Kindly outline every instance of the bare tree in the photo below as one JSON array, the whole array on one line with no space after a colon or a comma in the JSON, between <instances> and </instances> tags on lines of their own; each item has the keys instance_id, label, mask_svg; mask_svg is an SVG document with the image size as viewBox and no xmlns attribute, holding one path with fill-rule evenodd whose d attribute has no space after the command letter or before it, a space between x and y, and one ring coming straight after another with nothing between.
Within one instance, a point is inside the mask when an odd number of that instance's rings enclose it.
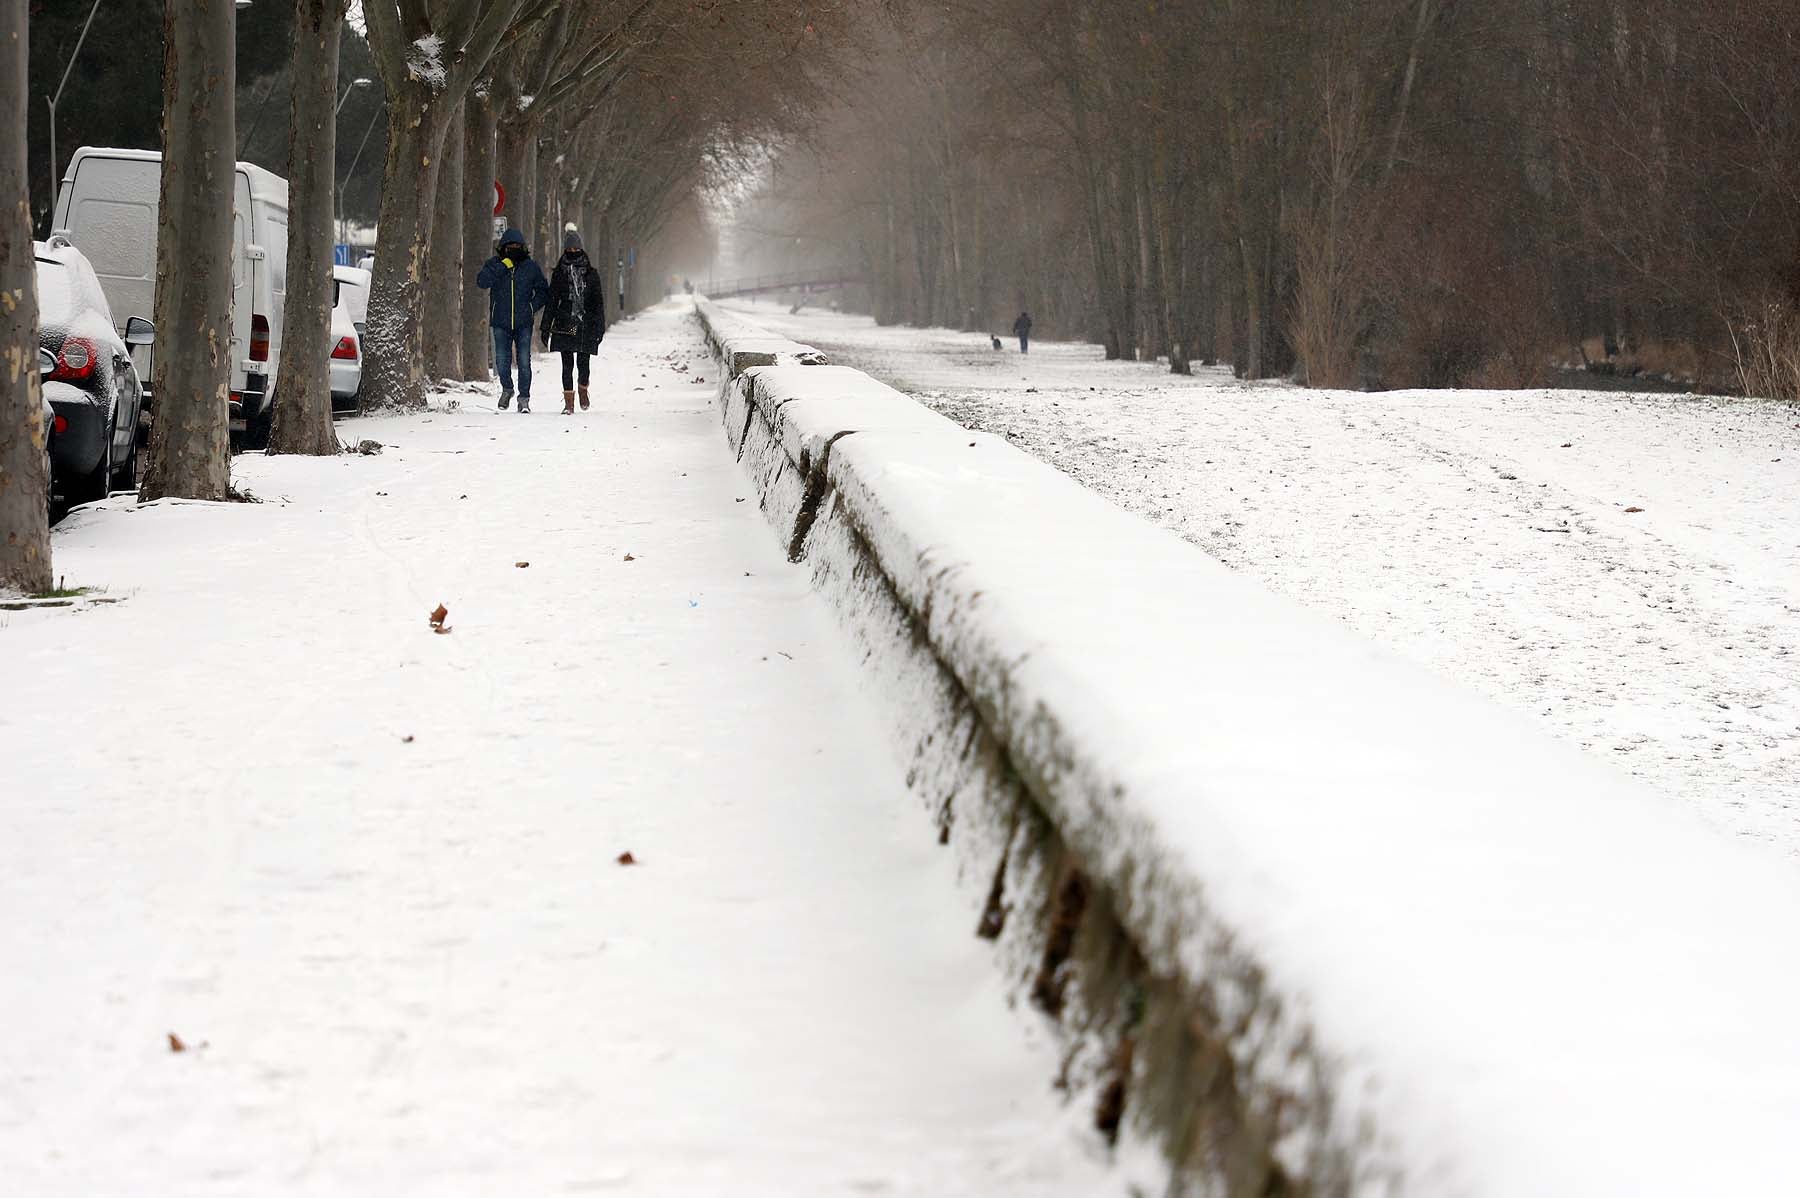
<instances>
[{"instance_id":1,"label":"bare tree","mask_svg":"<svg viewBox=\"0 0 1800 1198\"><path fill-rule=\"evenodd\" d=\"M52 586L52 564L47 522L47 487L40 385L37 369L38 311L28 192L25 132L27 104L27 6L18 0L0 4L0 127L6 131L0 135L0 589L43 592Z\"/></svg>"},{"instance_id":2,"label":"bare tree","mask_svg":"<svg viewBox=\"0 0 1800 1198\"><path fill-rule=\"evenodd\" d=\"M490 378L489 363L493 342L489 335L486 294L469 284L468 269L488 257L494 244L492 183L495 179L495 114L490 100L491 80L483 80L473 87L464 102L462 227L464 276L461 280L461 370L464 380L485 382Z\"/></svg>"},{"instance_id":3,"label":"bare tree","mask_svg":"<svg viewBox=\"0 0 1800 1198\"><path fill-rule=\"evenodd\" d=\"M444 143L457 105L486 70L495 48L527 4L525 0L444 0L430 5L417 0L366 0L364 8L370 44L388 97L389 131L379 219L380 239L370 301L364 386L375 406L419 407L424 405L424 360L422 329L426 253Z\"/></svg>"},{"instance_id":4,"label":"bare tree","mask_svg":"<svg viewBox=\"0 0 1800 1198\"><path fill-rule=\"evenodd\" d=\"M159 345L157 411L141 502L169 496L219 501L229 497L229 394L231 367L232 229L235 182L235 17L230 0L166 0L164 15L164 94L163 145L157 255L158 280L154 306Z\"/></svg>"},{"instance_id":5,"label":"bare tree","mask_svg":"<svg viewBox=\"0 0 1800 1198\"><path fill-rule=\"evenodd\" d=\"M329 362L333 297L332 225L338 61L344 0L296 0L289 152L289 229L282 369L277 389L268 454L334 455L341 449L332 423Z\"/></svg>"},{"instance_id":6,"label":"bare tree","mask_svg":"<svg viewBox=\"0 0 1800 1198\"><path fill-rule=\"evenodd\" d=\"M460 379L463 339L457 332L462 320L465 245L462 237L465 150L463 104L456 105L440 157L437 194L427 247L424 316L432 334L425 339L427 376L435 380Z\"/></svg>"}]
</instances>

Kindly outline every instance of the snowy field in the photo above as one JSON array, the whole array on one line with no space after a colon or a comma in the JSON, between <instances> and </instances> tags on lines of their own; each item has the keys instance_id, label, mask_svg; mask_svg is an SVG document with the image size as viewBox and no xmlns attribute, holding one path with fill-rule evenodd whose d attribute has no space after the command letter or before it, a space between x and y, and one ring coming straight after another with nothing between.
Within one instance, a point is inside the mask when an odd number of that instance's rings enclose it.
<instances>
[{"instance_id":1,"label":"snowy field","mask_svg":"<svg viewBox=\"0 0 1800 1198\"><path fill-rule=\"evenodd\" d=\"M1097 347L1039 342L1028 357L992 350L984 337L940 330L879 329L867 318L732 300L726 306L898 386L969 427L1001 434L1127 508L1177 531L1215 556L1413 658L1538 718L1547 728L1690 805L1719 826L1800 854L1800 409L1773 403L1592 392L1322 393L1276 384L1241 384L1221 370L1178 379L1157 366L1104 362Z\"/></svg>"},{"instance_id":2,"label":"snowy field","mask_svg":"<svg viewBox=\"0 0 1800 1198\"><path fill-rule=\"evenodd\" d=\"M1109 1186L1092 1140L1046 1086L1057 1069L1048 1035L1012 1011L928 817L904 787L830 619L765 525L724 443L696 327L669 309L616 329L597 364L594 412L561 417L550 358L539 358L534 414L494 413L490 391L418 416L341 424L341 433L389 443L380 456L235 461L234 475L261 505L110 502L72 515L55 534L57 572L114 602L0 614L7 690L32 697L0 715L7 834L0 838L0 1174L18 1195L211 1194L1095 1195ZM444 635L426 620L447 605Z\"/></svg>"}]
</instances>

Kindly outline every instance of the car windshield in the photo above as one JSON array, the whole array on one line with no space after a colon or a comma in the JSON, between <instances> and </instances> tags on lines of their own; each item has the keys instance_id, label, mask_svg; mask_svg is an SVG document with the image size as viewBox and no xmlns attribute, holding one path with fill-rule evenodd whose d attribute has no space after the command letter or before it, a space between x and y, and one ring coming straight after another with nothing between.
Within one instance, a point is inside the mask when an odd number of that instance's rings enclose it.
<instances>
[{"instance_id":1,"label":"car windshield","mask_svg":"<svg viewBox=\"0 0 1800 1198\"><path fill-rule=\"evenodd\" d=\"M36 274L40 322L65 324L73 313L74 302L72 274L61 262L38 257Z\"/></svg>"}]
</instances>

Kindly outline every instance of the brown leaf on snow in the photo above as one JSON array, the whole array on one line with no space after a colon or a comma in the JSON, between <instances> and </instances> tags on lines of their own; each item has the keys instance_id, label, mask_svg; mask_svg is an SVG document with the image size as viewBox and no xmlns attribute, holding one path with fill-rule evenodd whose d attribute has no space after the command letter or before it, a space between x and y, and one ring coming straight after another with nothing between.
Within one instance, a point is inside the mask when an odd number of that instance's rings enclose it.
<instances>
[{"instance_id":1,"label":"brown leaf on snow","mask_svg":"<svg viewBox=\"0 0 1800 1198\"><path fill-rule=\"evenodd\" d=\"M187 1046L179 1036L173 1032L167 1033L169 1046L172 1053L181 1053L187 1051Z\"/></svg>"},{"instance_id":2,"label":"brown leaf on snow","mask_svg":"<svg viewBox=\"0 0 1800 1198\"><path fill-rule=\"evenodd\" d=\"M1633 514L1642 513L1645 509L1638 506L1632 506L1624 509L1627 514Z\"/></svg>"},{"instance_id":3,"label":"brown leaf on snow","mask_svg":"<svg viewBox=\"0 0 1800 1198\"><path fill-rule=\"evenodd\" d=\"M529 568L530 564L528 561L519 561L515 563L515 567L521 569Z\"/></svg>"},{"instance_id":4,"label":"brown leaf on snow","mask_svg":"<svg viewBox=\"0 0 1800 1198\"><path fill-rule=\"evenodd\" d=\"M448 611L446 606L440 603L430 615L428 620L433 627L438 627L442 625L447 617Z\"/></svg>"},{"instance_id":5,"label":"brown leaf on snow","mask_svg":"<svg viewBox=\"0 0 1800 1198\"><path fill-rule=\"evenodd\" d=\"M628 553L624 556L623 561L630 562L637 560L633 554Z\"/></svg>"},{"instance_id":6,"label":"brown leaf on snow","mask_svg":"<svg viewBox=\"0 0 1800 1198\"><path fill-rule=\"evenodd\" d=\"M624 866L629 866L637 864L636 860L631 852L627 851L620 854L617 860L617 864Z\"/></svg>"}]
</instances>

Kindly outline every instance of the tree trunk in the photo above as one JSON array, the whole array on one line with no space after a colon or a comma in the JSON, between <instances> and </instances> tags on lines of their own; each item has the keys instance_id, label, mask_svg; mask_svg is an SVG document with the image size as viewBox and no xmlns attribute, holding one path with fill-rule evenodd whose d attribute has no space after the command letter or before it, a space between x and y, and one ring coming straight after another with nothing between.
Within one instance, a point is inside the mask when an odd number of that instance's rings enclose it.
<instances>
[{"instance_id":1,"label":"tree trunk","mask_svg":"<svg viewBox=\"0 0 1800 1198\"><path fill-rule=\"evenodd\" d=\"M496 127L496 154L499 167L497 175L507 191L505 215L509 223L524 234L528 246L537 244L540 232L531 227L535 222L537 169L536 143L540 122L527 113L519 113L514 104L512 114L502 116Z\"/></svg>"},{"instance_id":2,"label":"tree trunk","mask_svg":"<svg viewBox=\"0 0 1800 1198\"><path fill-rule=\"evenodd\" d=\"M546 269L560 254L562 229L558 217L557 194L562 174L556 144L538 147L533 156L534 174L534 209L528 234L536 239L537 256ZM550 133L554 126L540 124L539 136Z\"/></svg>"},{"instance_id":3,"label":"tree trunk","mask_svg":"<svg viewBox=\"0 0 1800 1198\"><path fill-rule=\"evenodd\" d=\"M538 183L538 138L541 121L529 120L522 124L521 193L517 204L509 203L509 209L524 236L528 247L542 242L544 232L537 227Z\"/></svg>"},{"instance_id":4,"label":"tree trunk","mask_svg":"<svg viewBox=\"0 0 1800 1198\"><path fill-rule=\"evenodd\" d=\"M154 310L157 340L157 412L140 502L169 497L222 501L229 496L229 392L231 377L235 109L235 19L233 7L222 0L166 0L164 15L164 63L163 143Z\"/></svg>"},{"instance_id":5,"label":"tree trunk","mask_svg":"<svg viewBox=\"0 0 1800 1198\"><path fill-rule=\"evenodd\" d=\"M439 113L438 98L417 82L409 81L390 96L388 142L379 215L380 241L372 284L365 349L363 384L370 407L422 408L426 405L422 337L425 257L431 202L436 195L440 145L444 138L445 117Z\"/></svg>"},{"instance_id":6,"label":"tree trunk","mask_svg":"<svg viewBox=\"0 0 1800 1198\"><path fill-rule=\"evenodd\" d=\"M1265 280L1262 273L1260 256L1252 247L1248 238L1240 236L1239 240L1244 296L1244 340L1239 374L1245 379L1256 380L1264 377L1264 365L1263 361Z\"/></svg>"},{"instance_id":7,"label":"tree trunk","mask_svg":"<svg viewBox=\"0 0 1800 1198\"><path fill-rule=\"evenodd\" d=\"M462 317L463 261L463 108L459 103L449 117L449 132L444 137L426 262L425 327L429 335L425 339L426 371L433 380L460 379L462 338L457 334Z\"/></svg>"},{"instance_id":8,"label":"tree trunk","mask_svg":"<svg viewBox=\"0 0 1800 1198\"><path fill-rule=\"evenodd\" d=\"M296 0L289 151L289 215L283 357L268 448L268 454L335 455L341 449L332 423L329 362L333 292L332 228L338 52L345 0Z\"/></svg>"},{"instance_id":9,"label":"tree trunk","mask_svg":"<svg viewBox=\"0 0 1800 1198\"><path fill-rule=\"evenodd\" d=\"M492 183L495 178L495 119L489 94L478 86L464 102L463 222L462 301L461 305L462 377L470 381L485 382L490 378L489 364L493 342L488 332L488 307L485 293L473 285L473 275L491 254L494 243Z\"/></svg>"},{"instance_id":10,"label":"tree trunk","mask_svg":"<svg viewBox=\"0 0 1800 1198\"><path fill-rule=\"evenodd\" d=\"M47 519L47 488L40 383L37 370L38 312L28 191L25 128L27 109L27 5L20 2L0 3L0 127L10 132L0 139L0 591L14 589L29 593L48 591L53 583Z\"/></svg>"}]
</instances>

